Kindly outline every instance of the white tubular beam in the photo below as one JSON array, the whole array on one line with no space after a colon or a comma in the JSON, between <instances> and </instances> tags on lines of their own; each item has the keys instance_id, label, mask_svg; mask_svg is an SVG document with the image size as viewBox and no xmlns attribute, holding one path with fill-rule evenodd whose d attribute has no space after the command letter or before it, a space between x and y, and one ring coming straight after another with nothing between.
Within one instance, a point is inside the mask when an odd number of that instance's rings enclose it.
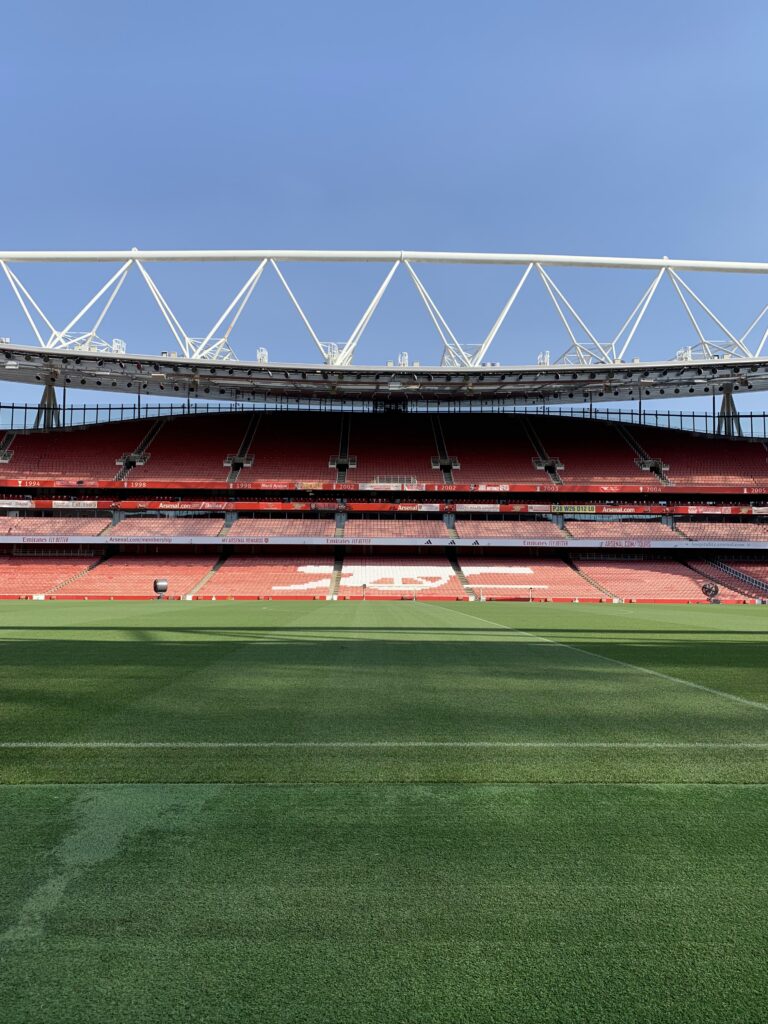
<instances>
[{"instance_id":1,"label":"white tubular beam","mask_svg":"<svg viewBox=\"0 0 768 1024\"><path fill-rule=\"evenodd\" d=\"M601 357L601 361L610 362L611 360L606 354L605 350L586 327L549 276L540 265L535 266L543 282L558 315L572 341L572 346L575 351L580 363L585 365L594 360L595 353L583 342L579 341L571 325L560 304L561 299L590 339L597 347ZM555 363L560 363L566 360L567 350Z\"/></svg>"},{"instance_id":2,"label":"white tubular beam","mask_svg":"<svg viewBox=\"0 0 768 1024\"><path fill-rule=\"evenodd\" d=\"M670 271L671 275L678 284L690 295L717 326L721 329L731 342L741 350L744 355L751 356L752 354L747 347L728 330L728 329L700 298L675 271Z\"/></svg>"},{"instance_id":3,"label":"white tubular beam","mask_svg":"<svg viewBox=\"0 0 768 1024\"><path fill-rule=\"evenodd\" d=\"M405 265L420 296L441 338L446 353L450 353L459 365L470 366L469 356L465 352L427 291L423 283L407 260Z\"/></svg>"},{"instance_id":4,"label":"white tubular beam","mask_svg":"<svg viewBox=\"0 0 768 1024\"><path fill-rule=\"evenodd\" d=\"M309 333L314 343L323 357L324 361L328 359L328 353L326 348L320 340L306 315L288 284L275 259L270 258L269 261L276 273Z\"/></svg>"},{"instance_id":5,"label":"white tubular beam","mask_svg":"<svg viewBox=\"0 0 768 1024\"><path fill-rule=\"evenodd\" d=\"M526 268L524 272L488 334L481 344L478 350L472 357L471 362L472 366L479 366L482 362L490 346L491 345L533 268L533 264L529 264Z\"/></svg>"},{"instance_id":6,"label":"white tubular beam","mask_svg":"<svg viewBox=\"0 0 768 1024\"><path fill-rule=\"evenodd\" d=\"M69 333L81 319L114 284L114 290L97 320L95 326L89 334L95 334L121 286L134 260L128 260L123 265L73 318L62 331L56 332L59 340Z\"/></svg>"},{"instance_id":7,"label":"white tubular beam","mask_svg":"<svg viewBox=\"0 0 768 1024\"><path fill-rule=\"evenodd\" d=\"M24 286L13 272L7 266L4 261L0 261L1 266L22 309L41 347L47 347L47 342L43 337L27 305L26 299L35 309L50 330L51 336L55 333L55 329Z\"/></svg>"},{"instance_id":8,"label":"white tubular beam","mask_svg":"<svg viewBox=\"0 0 768 1024\"><path fill-rule=\"evenodd\" d=\"M768 274L768 262L700 260L537 254L473 253L412 251L282 250L261 249L247 250L129 250L97 251L25 251L17 250L0 252L0 262L124 262L129 259L151 262L258 262L264 259L287 262L390 262L517 265L525 266L532 263L547 267L561 266L647 270L671 269L679 271Z\"/></svg>"},{"instance_id":9,"label":"white tubular beam","mask_svg":"<svg viewBox=\"0 0 768 1024\"><path fill-rule=\"evenodd\" d=\"M213 358L228 342L229 336L248 302L268 262L265 258L249 277L243 286L203 340L199 348L198 358ZM231 314L237 305L236 311L223 336L218 342L210 346L211 341L227 317Z\"/></svg>"},{"instance_id":10,"label":"white tubular beam","mask_svg":"<svg viewBox=\"0 0 768 1024\"><path fill-rule=\"evenodd\" d=\"M612 342L612 349L615 357L618 361L622 360L640 324L660 282L665 272L664 270L660 270L649 287L618 332ZM616 346L627 327L632 321L634 317L634 322L618 354L616 354Z\"/></svg>"},{"instance_id":11,"label":"white tubular beam","mask_svg":"<svg viewBox=\"0 0 768 1024\"><path fill-rule=\"evenodd\" d=\"M140 261L136 258L135 262L151 293L155 299L179 346L185 356L190 357L190 339L186 333L157 286Z\"/></svg>"},{"instance_id":12,"label":"white tubular beam","mask_svg":"<svg viewBox=\"0 0 768 1024\"><path fill-rule=\"evenodd\" d=\"M337 365L350 365L353 356L361 336L387 289L399 265L399 261L395 261L365 312L338 356Z\"/></svg>"},{"instance_id":13,"label":"white tubular beam","mask_svg":"<svg viewBox=\"0 0 768 1024\"><path fill-rule=\"evenodd\" d=\"M705 352L709 352L708 344L691 308L684 295L676 278L672 273L667 273L670 279L694 329Z\"/></svg>"}]
</instances>

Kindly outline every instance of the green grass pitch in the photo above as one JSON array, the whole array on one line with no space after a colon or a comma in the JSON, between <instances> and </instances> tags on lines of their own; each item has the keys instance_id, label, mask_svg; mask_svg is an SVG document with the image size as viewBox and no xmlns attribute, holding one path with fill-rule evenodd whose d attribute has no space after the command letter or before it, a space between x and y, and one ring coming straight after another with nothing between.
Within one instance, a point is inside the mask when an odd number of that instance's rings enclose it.
<instances>
[{"instance_id":1,"label":"green grass pitch","mask_svg":"<svg viewBox=\"0 0 768 1024\"><path fill-rule=\"evenodd\" d=\"M717 1024L768 1021L768 649L768 607L295 602L135 603L0 603L0 1020L5 1024L102 1024L106 1022L214 1022L456 1024L463 1022L628 1022Z\"/></svg>"}]
</instances>

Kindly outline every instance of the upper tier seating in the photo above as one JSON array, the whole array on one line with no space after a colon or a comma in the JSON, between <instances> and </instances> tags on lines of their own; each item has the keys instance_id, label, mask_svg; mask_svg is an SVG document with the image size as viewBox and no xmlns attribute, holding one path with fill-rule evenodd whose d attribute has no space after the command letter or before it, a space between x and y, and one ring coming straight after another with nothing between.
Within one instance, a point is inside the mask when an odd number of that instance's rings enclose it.
<instances>
[{"instance_id":1,"label":"upper tier seating","mask_svg":"<svg viewBox=\"0 0 768 1024\"><path fill-rule=\"evenodd\" d=\"M253 458L253 465L242 470L238 477L238 485L258 481L300 481L312 483L336 482L336 469L329 468L329 460L338 455L342 420L339 414L284 413L262 413L249 451Z\"/></svg>"},{"instance_id":2,"label":"upper tier seating","mask_svg":"<svg viewBox=\"0 0 768 1024\"><path fill-rule=\"evenodd\" d=\"M453 414L440 417L447 455L458 459L461 467L452 471L455 484L510 483L540 485L550 483L547 472L534 468L533 460L538 455L526 433L521 419L511 415L489 415Z\"/></svg>"},{"instance_id":3,"label":"upper tier seating","mask_svg":"<svg viewBox=\"0 0 768 1024\"><path fill-rule=\"evenodd\" d=\"M667 487L652 473L639 470L636 450L621 436L624 429L650 457L668 465L667 477L677 489L725 486L768 487L768 449L764 442L710 437L668 429L633 426L619 429L615 424L564 416L497 414L445 414L438 417L415 413L357 413L344 417L339 413L273 412L257 414L257 427L248 447L253 464L242 469L236 481L239 486L255 484L320 487L337 482L337 468L328 464L338 456L344 422L349 423L348 454L358 462L345 476L350 485L368 487L387 484L444 485L444 472L431 466L439 451L432 424L442 431L446 455L460 463L452 472L456 486L552 488L553 483L548 474L532 465L538 450L526 431L527 424L548 456L563 463L559 472L565 488ZM9 479L114 480L122 456L135 452L159 421L146 419L12 435L8 450L0 461L0 477ZM165 419L146 448L147 462L128 471L127 483L212 481L224 485L231 470L223 463L240 450L254 417L252 412L180 415Z\"/></svg>"},{"instance_id":4,"label":"upper tier seating","mask_svg":"<svg viewBox=\"0 0 768 1024\"><path fill-rule=\"evenodd\" d=\"M671 483L678 486L743 486L768 485L768 450L763 442L740 439L715 438L702 435L658 428L632 426L629 430L651 456L660 459L669 466L666 474Z\"/></svg>"},{"instance_id":5,"label":"upper tier seating","mask_svg":"<svg viewBox=\"0 0 768 1024\"><path fill-rule=\"evenodd\" d=\"M460 556L461 567L471 587L480 597L528 600L532 599L587 599L598 600L605 596L563 560L551 558L521 558L499 557L478 559Z\"/></svg>"},{"instance_id":6,"label":"upper tier seating","mask_svg":"<svg viewBox=\"0 0 768 1024\"><path fill-rule=\"evenodd\" d=\"M357 458L357 467L347 471L347 482L369 484L376 481L409 482L412 478L420 483L440 484L443 480L443 472L432 468L431 460L438 455L429 417L419 414L359 414L350 416L349 455Z\"/></svg>"},{"instance_id":7,"label":"upper tier seating","mask_svg":"<svg viewBox=\"0 0 768 1024\"><path fill-rule=\"evenodd\" d=\"M351 598L371 597L426 597L450 600L465 596L465 592L450 563L445 558L405 557L394 556L363 558L348 555L344 560L339 583L338 596Z\"/></svg>"},{"instance_id":8,"label":"upper tier seating","mask_svg":"<svg viewBox=\"0 0 768 1024\"><path fill-rule=\"evenodd\" d=\"M0 477L12 477L64 478L75 481L82 479L113 480L121 467L116 463L123 455L136 449L149 429L147 421L128 421L123 423L101 424L74 429L43 431L16 435L9 446L12 456L8 463L0 463Z\"/></svg>"},{"instance_id":9,"label":"upper tier seating","mask_svg":"<svg viewBox=\"0 0 768 1024\"><path fill-rule=\"evenodd\" d=\"M227 456L237 453L243 438L250 418L248 414L223 413L219 414L185 415L167 420L147 448L149 458L144 464L135 466L129 473L130 480L193 481L197 480L226 481L230 469L224 464Z\"/></svg>"},{"instance_id":10,"label":"upper tier seating","mask_svg":"<svg viewBox=\"0 0 768 1024\"><path fill-rule=\"evenodd\" d=\"M279 518L253 517L237 519L227 534L231 537L333 537L335 533L335 518L320 519L302 518Z\"/></svg>"},{"instance_id":11,"label":"upper tier seating","mask_svg":"<svg viewBox=\"0 0 768 1024\"><path fill-rule=\"evenodd\" d=\"M86 570L96 559L92 556L61 556L51 557L41 556L0 556L0 597L30 597L34 595L48 594L67 580Z\"/></svg>"},{"instance_id":12,"label":"upper tier seating","mask_svg":"<svg viewBox=\"0 0 768 1024\"><path fill-rule=\"evenodd\" d=\"M0 535L53 536L95 536L100 534L111 524L111 519L102 517L79 517L73 516L65 517L43 516L36 517L28 516L0 516Z\"/></svg>"},{"instance_id":13,"label":"upper tier seating","mask_svg":"<svg viewBox=\"0 0 768 1024\"><path fill-rule=\"evenodd\" d=\"M579 539L612 540L683 540L674 530L662 523L647 520L607 521L567 520L565 524L566 528L573 538Z\"/></svg>"},{"instance_id":14,"label":"upper tier seating","mask_svg":"<svg viewBox=\"0 0 768 1024\"><path fill-rule=\"evenodd\" d=\"M186 595L201 580L214 564L213 556L166 555L159 554L146 556L126 555L112 556L81 577L73 580L61 589L56 596L69 597L140 597L151 598L153 594L153 581L157 578L168 579L168 597Z\"/></svg>"},{"instance_id":15,"label":"upper tier seating","mask_svg":"<svg viewBox=\"0 0 768 1024\"><path fill-rule=\"evenodd\" d=\"M705 601L701 587L709 581L703 574L685 565L668 560L604 560L580 559L575 563L593 580L615 596L627 600L653 601L668 600ZM731 599L743 599L743 595L724 587L721 591L721 597Z\"/></svg>"},{"instance_id":16,"label":"upper tier seating","mask_svg":"<svg viewBox=\"0 0 768 1024\"><path fill-rule=\"evenodd\" d=\"M447 535L447 531L443 520L416 520L398 519L394 520L374 519L348 519L345 526L344 533L344 538L434 538L439 537L444 539Z\"/></svg>"},{"instance_id":17,"label":"upper tier seating","mask_svg":"<svg viewBox=\"0 0 768 1024\"><path fill-rule=\"evenodd\" d=\"M658 478L652 473L641 470L636 463L638 455L622 437L614 424L573 418L564 419L556 416L531 416L530 422L548 455L561 461L564 467L558 471L565 485L604 484L617 484L660 485Z\"/></svg>"},{"instance_id":18,"label":"upper tier seating","mask_svg":"<svg viewBox=\"0 0 768 1024\"><path fill-rule=\"evenodd\" d=\"M256 597L267 598L292 597L301 598L324 597L328 595L333 572L333 559L325 554L310 553L304 556L229 557L200 590L198 597Z\"/></svg>"},{"instance_id":19,"label":"upper tier seating","mask_svg":"<svg viewBox=\"0 0 768 1024\"><path fill-rule=\"evenodd\" d=\"M760 522L740 523L677 520L678 529L687 537L693 540L705 542L714 541L757 542L768 543L768 525Z\"/></svg>"},{"instance_id":20,"label":"upper tier seating","mask_svg":"<svg viewBox=\"0 0 768 1024\"><path fill-rule=\"evenodd\" d=\"M556 524L549 520L523 521L509 520L505 521L465 520L456 519L455 527L458 537L462 539L482 539L486 538L511 539L553 539L566 540L566 535Z\"/></svg>"},{"instance_id":21,"label":"upper tier seating","mask_svg":"<svg viewBox=\"0 0 768 1024\"><path fill-rule=\"evenodd\" d=\"M138 516L124 519L108 532L110 539L133 537L217 536L223 527L224 519L187 517L166 518L145 516Z\"/></svg>"}]
</instances>

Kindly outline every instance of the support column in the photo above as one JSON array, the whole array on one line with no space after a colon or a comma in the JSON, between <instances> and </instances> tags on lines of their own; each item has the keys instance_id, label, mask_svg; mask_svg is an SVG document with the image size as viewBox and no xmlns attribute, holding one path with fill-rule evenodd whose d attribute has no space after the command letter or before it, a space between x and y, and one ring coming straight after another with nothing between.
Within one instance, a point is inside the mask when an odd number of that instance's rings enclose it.
<instances>
[{"instance_id":1,"label":"support column","mask_svg":"<svg viewBox=\"0 0 768 1024\"><path fill-rule=\"evenodd\" d=\"M34 429L53 429L61 426L61 412L55 388L52 383L48 383L44 387L42 396L37 411L33 425Z\"/></svg>"},{"instance_id":2,"label":"support column","mask_svg":"<svg viewBox=\"0 0 768 1024\"><path fill-rule=\"evenodd\" d=\"M743 430L735 403L731 386L725 386L716 425L716 434L732 438L743 436Z\"/></svg>"}]
</instances>

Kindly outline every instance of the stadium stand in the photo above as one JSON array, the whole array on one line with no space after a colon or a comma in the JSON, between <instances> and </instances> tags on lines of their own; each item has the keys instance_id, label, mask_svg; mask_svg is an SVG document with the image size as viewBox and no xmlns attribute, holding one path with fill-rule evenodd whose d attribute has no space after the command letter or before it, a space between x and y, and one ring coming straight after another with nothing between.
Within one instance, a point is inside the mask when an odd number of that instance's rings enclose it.
<instances>
[{"instance_id":1,"label":"stadium stand","mask_svg":"<svg viewBox=\"0 0 768 1024\"><path fill-rule=\"evenodd\" d=\"M652 427L634 427L629 428L632 436L655 458L661 459L668 467L666 474L672 484L680 486L691 485L723 486L732 485L768 485L768 451L764 442L743 439L732 440Z\"/></svg>"},{"instance_id":2,"label":"stadium stand","mask_svg":"<svg viewBox=\"0 0 768 1024\"><path fill-rule=\"evenodd\" d=\"M409 416L401 414L350 415L349 454L357 459L357 466L347 471L347 482L360 484L410 482L439 484L444 480L440 469L432 469L432 459L439 456L429 416Z\"/></svg>"},{"instance_id":3,"label":"stadium stand","mask_svg":"<svg viewBox=\"0 0 768 1024\"><path fill-rule=\"evenodd\" d=\"M443 520L416 520L398 519L394 520L363 518L358 519L347 519L344 530L344 537L361 538L422 538L447 537L447 531Z\"/></svg>"},{"instance_id":4,"label":"stadium stand","mask_svg":"<svg viewBox=\"0 0 768 1024\"><path fill-rule=\"evenodd\" d=\"M747 561L735 561L729 558L726 563L732 568L764 583L768 584L768 564L764 563ZM761 596L765 597L764 592Z\"/></svg>"},{"instance_id":5,"label":"stadium stand","mask_svg":"<svg viewBox=\"0 0 768 1024\"><path fill-rule=\"evenodd\" d=\"M306 556L229 557L217 571L205 582L196 595L200 598L236 598L304 598L325 597L329 594L334 570L333 559L325 554L313 554Z\"/></svg>"},{"instance_id":6,"label":"stadium stand","mask_svg":"<svg viewBox=\"0 0 768 1024\"><path fill-rule=\"evenodd\" d=\"M214 480L225 482L230 470L225 464L226 457L238 450L248 422L247 414L225 414L214 417L210 415L191 415L172 418L163 423L147 448L148 460L130 470L130 480Z\"/></svg>"},{"instance_id":7,"label":"stadium stand","mask_svg":"<svg viewBox=\"0 0 768 1024\"><path fill-rule=\"evenodd\" d=\"M248 412L185 415L7 435L0 442L1 501L10 512L0 515L0 535L9 554L2 569L11 595L48 594L55 597L152 597L152 579L167 576L173 597L399 597L582 600L701 601L704 582L717 582L724 600L766 599L756 574L768 571L745 555L744 572L753 579L738 581L718 559L717 545L755 545L768 544L768 524L758 519L768 493L768 449L764 443L550 415ZM674 558L661 551L649 558L590 557L600 545L642 548L664 541L678 542ZM72 536L92 537L85 554L57 557ZM423 557L429 540L446 544L462 562L460 568L435 546ZM590 496L589 489L622 490L621 500ZM562 497L523 495L524 489L570 491ZM432 488L430 494L392 497L390 490ZM573 541L578 560L554 556ZM532 557L501 544L504 540L521 541ZM276 546L267 558L255 553L264 540ZM143 539L156 554L133 554ZM725 497L732 484L744 489L738 499ZM298 538L317 538L316 546L292 544ZM460 496L463 488L497 493ZM634 487L643 489L635 498L622 496ZM707 491L707 498L694 498L696 486Z\"/></svg>"},{"instance_id":8,"label":"stadium stand","mask_svg":"<svg viewBox=\"0 0 768 1024\"><path fill-rule=\"evenodd\" d=\"M588 520L565 520L566 531L575 539L598 539L636 541L649 540L668 540L681 539L672 528L658 521L636 520L606 521Z\"/></svg>"},{"instance_id":9,"label":"stadium stand","mask_svg":"<svg viewBox=\"0 0 768 1024\"><path fill-rule=\"evenodd\" d=\"M136 516L124 519L110 530L108 536L113 540L128 537L137 537L214 536L219 534L224 524L224 519L193 517L168 518Z\"/></svg>"},{"instance_id":10,"label":"stadium stand","mask_svg":"<svg viewBox=\"0 0 768 1024\"><path fill-rule=\"evenodd\" d=\"M425 558L389 557L363 558L352 555L344 558L338 585L339 598L411 597L445 599L465 598L465 592L450 563L444 558Z\"/></svg>"},{"instance_id":11,"label":"stadium stand","mask_svg":"<svg viewBox=\"0 0 768 1024\"><path fill-rule=\"evenodd\" d=\"M708 582L708 577L687 565L668 560L644 559L640 560L578 559L574 563L592 580L612 594L624 600L641 601L703 601L702 586ZM721 597L726 599L741 600L743 595L725 585L721 590Z\"/></svg>"},{"instance_id":12,"label":"stadium stand","mask_svg":"<svg viewBox=\"0 0 768 1024\"><path fill-rule=\"evenodd\" d=\"M455 526L457 536L463 539L484 538L493 539L555 539L566 540L566 534L556 524L549 520L523 521L508 520L502 521L467 520L456 519Z\"/></svg>"},{"instance_id":13,"label":"stadium stand","mask_svg":"<svg viewBox=\"0 0 768 1024\"><path fill-rule=\"evenodd\" d=\"M639 468L636 461L637 455L619 433L615 424L573 419L565 425L562 418L539 416L530 418L535 430L549 456L563 462L559 474L565 485L606 484L627 484L636 483L642 485L659 482L652 474Z\"/></svg>"},{"instance_id":14,"label":"stadium stand","mask_svg":"<svg viewBox=\"0 0 768 1024\"><path fill-rule=\"evenodd\" d=\"M768 543L768 525L761 523L692 521L682 519L676 521L678 530L691 540L702 541L726 541Z\"/></svg>"},{"instance_id":15,"label":"stadium stand","mask_svg":"<svg viewBox=\"0 0 768 1024\"><path fill-rule=\"evenodd\" d=\"M0 521L0 535L51 536L95 536L103 533L111 525L111 519L102 517L92 517L16 516L1 516Z\"/></svg>"},{"instance_id":16,"label":"stadium stand","mask_svg":"<svg viewBox=\"0 0 768 1024\"><path fill-rule=\"evenodd\" d=\"M115 555L100 563L85 574L63 586L57 593L57 597L124 598L137 597L150 598L153 594L152 584L155 578L166 578L169 583L168 597L187 595L214 565L213 556L156 554L158 555Z\"/></svg>"},{"instance_id":17,"label":"stadium stand","mask_svg":"<svg viewBox=\"0 0 768 1024\"><path fill-rule=\"evenodd\" d=\"M600 600L606 596L563 559L545 558L507 558L471 559L460 556L460 564L471 588L480 598L527 600Z\"/></svg>"},{"instance_id":18,"label":"stadium stand","mask_svg":"<svg viewBox=\"0 0 768 1024\"><path fill-rule=\"evenodd\" d=\"M96 560L94 556L46 556L42 555L26 556L0 557L0 597L5 598L31 597L37 595L49 594L70 580L85 572Z\"/></svg>"},{"instance_id":19,"label":"stadium stand","mask_svg":"<svg viewBox=\"0 0 768 1024\"><path fill-rule=\"evenodd\" d=\"M335 518L320 519L300 518L282 518L250 517L238 519L229 530L229 537L333 537L336 529Z\"/></svg>"},{"instance_id":20,"label":"stadium stand","mask_svg":"<svg viewBox=\"0 0 768 1024\"><path fill-rule=\"evenodd\" d=\"M338 454L341 428L341 415L334 414L313 415L309 413L262 413L249 450L254 462L242 470L238 478L238 485L259 481L306 481L334 483L337 471L329 467L330 460Z\"/></svg>"},{"instance_id":21,"label":"stadium stand","mask_svg":"<svg viewBox=\"0 0 768 1024\"><path fill-rule=\"evenodd\" d=\"M117 461L125 454L134 450L148 431L147 422L133 420L122 423L102 424L74 429L16 433L10 443L10 461L4 462L0 469L4 475L52 478L113 480L121 467Z\"/></svg>"},{"instance_id":22,"label":"stadium stand","mask_svg":"<svg viewBox=\"0 0 768 1024\"><path fill-rule=\"evenodd\" d=\"M529 438L522 418L511 416L474 416L467 413L439 417L447 454L458 459L460 467L452 470L455 484L471 484L512 482L537 486L547 481L547 473L533 466L537 453Z\"/></svg>"},{"instance_id":23,"label":"stadium stand","mask_svg":"<svg viewBox=\"0 0 768 1024\"><path fill-rule=\"evenodd\" d=\"M688 565L695 571L711 580L723 590L735 590L748 597L755 599L768 599L768 590L737 577L713 561L701 559L688 559ZM741 570L747 575L746 570Z\"/></svg>"}]
</instances>

